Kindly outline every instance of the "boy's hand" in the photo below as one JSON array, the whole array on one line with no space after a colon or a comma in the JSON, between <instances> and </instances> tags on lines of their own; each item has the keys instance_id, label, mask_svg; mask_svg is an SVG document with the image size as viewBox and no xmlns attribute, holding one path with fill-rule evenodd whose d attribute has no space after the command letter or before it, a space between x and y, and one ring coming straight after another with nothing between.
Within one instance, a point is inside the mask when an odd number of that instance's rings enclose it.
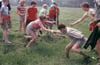
<instances>
[{"instance_id":1,"label":"boy's hand","mask_svg":"<svg viewBox=\"0 0 100 65\"><path fill-rule=\"evenodd\" d=\"M90 21L89 26L93 25L93 22L91 22Z\"/></svg>"},{"instance_id":2,"label":"boy's hand","mask_svg":"<svg viewBox=\"0 0 100 65\"><path fill-rule=\"evenodd\" d=\"M52 32L56 34L58 32L54 31Z\"/></svg>"},{"instance_id":3,"label":"boy's hand","mask_svg":"<svg viewBox=\"0 0 100 65\"><path fill-rule=\"evenodd\" d=\"M24 14L20 14L20 16L24 16Z\"/></svg>"},{"instance_id":4,"label":"boy's hand","mask_svg":"<svg viewBox=\"0 0 100 65\"><path fill-rule=\"evenodd\" d=\"M73 23L68 26L72 27L74 26L74 25Z\"/></svg>"},{"instance_id":5,"label":"boy's hand","mask_svg":"<svg viewBox=\"0 0 100 65\"><path fill-rule=\"evenodd\" d=\"M96 25L100 27L100 22Z\"/></svg>"},{"instance_id":6,"label":"boy's hand","mask_svg":"<svg viewBox=\"0 0 100 65\"><path fill-rule=\"evenodd\" d=\"M56 31L52 30L50 31L53 33L58 33Z\"/></svg>"}]
</instances>

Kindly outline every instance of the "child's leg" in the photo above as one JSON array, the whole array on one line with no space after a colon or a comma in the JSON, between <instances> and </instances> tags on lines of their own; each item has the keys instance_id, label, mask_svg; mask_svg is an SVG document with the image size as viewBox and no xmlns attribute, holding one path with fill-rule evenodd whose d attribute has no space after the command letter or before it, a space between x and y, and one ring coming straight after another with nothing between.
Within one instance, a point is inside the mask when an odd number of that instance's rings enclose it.
<instances>
[{"instance_id":1,"label":"child's leg","mask_svg":"<svg viewBox=\"0 0 100 65\"><path fill-rule=\"evenodd\" d=\"M74 44L70 43L66 46L66 57L69 58L69 52L73 45Z\"/></svg>"},{"instance_id":2,"label":"child's leg","mask_svg":"<svg viewBox=\"0 0 100 65\"><path fill-rule=\"evenodd\" d=\"M23 25L24 33L26 33L26 29L24 19L23 21Z\"/></svg>"},{"instance_id":3,"label":"child's leg","mask_svg":"<svg viewBox=\"0 0 100 65\"><path fill-rule=\"evenodd\" d=\"M21 33L22 23L21 19L20 22L19 33Z\"/></svg>"},{"instance_id":4,"label":"child's leg","mask_svg":"<svg viewBox=\"0 0 100 65\"><path fill-rule=\"evenodd\" d=\"M100 37L97 42L97 45L96 46L99 57L99 63L100 61Z\"/></svg>"},{"instance_id":5,"label":"child's leg","mask_svg":"<svg viewBox=\"0 0 100 65\"><path fill-rule=\"evenodd\" d=\"M29 41L29 42L26 46L27 49L37 38L38 36L36 33L32 33L31 36L28 37L27 35L27 38L31 38L33 39Z\"/></svg>"},{"instance_id":6,"label":"child's leg","mask_svg":"<svg viewBox=\"0 0 100 65\"><path fill-rule=\"evenodd\" d=\"M7 43L11 43L12 42L8 41L8 34L7 36L8 29L4 29L3 32L3 36L6 44Z\"/></svg>"},{"instance_id":7,"label":"child's leg","mask_svg":"<svg viewBox=\"0 0 100 65\"><path fill-rule=\"evenodd\" d=\"M72 52L73 51L82 55L85 57L87 57L89 56L84 53L79 49L80 47L81 46L77 43L75 43L72 48Z\"/></svg>"},{"instance_id":8,"label":"child's leg","mask_svg":"<svg viewBox=\"0 0 100 65\"><path fill-rule=\"evenodd\" d=\"M26 40L29 39L33 38L32 37L32 36L27 35L29 36L24 36Z\"/></svg>"},{"instance_id":9,"label":"child's leg","mask_svg":"<svg viewBox=\"0 0 100 65\"><path fill-rule=\"evenodd\" d=\"M53 33L50 32L50 37L53 38ZM50 29L52 29L53 25L54 24L50 24Z\"/></svg>"}]
</instances>

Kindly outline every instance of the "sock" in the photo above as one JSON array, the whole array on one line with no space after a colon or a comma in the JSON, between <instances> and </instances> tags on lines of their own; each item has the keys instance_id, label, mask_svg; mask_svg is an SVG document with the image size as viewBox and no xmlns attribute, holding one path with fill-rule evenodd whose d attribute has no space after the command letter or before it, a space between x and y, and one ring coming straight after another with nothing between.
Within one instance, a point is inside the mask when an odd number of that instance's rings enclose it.
<instances>
[{"instance_id":1,"label":"sock","mask_svg":"<svg viewBox=\"0 0 100 65\"><path fill-rule=\"evenodd\" d=\"M69 53L66 52L66 57L69 58Z\"/></svg>"},{"instance_id":2,"label":"sock","mask_svg":"<svg viewBox=\"0 0 100 65\"><path fill-rule=\"evenodd\" d=\"M84 57L88 57L89 56L84 53L85 52L80 51L80 54L84 56Z\"/></svg>"}]
</instances>

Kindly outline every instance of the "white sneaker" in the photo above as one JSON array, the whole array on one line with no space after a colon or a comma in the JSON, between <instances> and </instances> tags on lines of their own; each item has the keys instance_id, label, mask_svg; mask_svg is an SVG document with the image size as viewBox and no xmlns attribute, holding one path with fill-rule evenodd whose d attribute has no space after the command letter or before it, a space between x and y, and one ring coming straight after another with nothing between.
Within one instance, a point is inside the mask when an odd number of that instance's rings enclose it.
<instances>
[{"instance_id":1,"label":"white sneaker","mask_svg":"<svg viewBox=\"0 0 100 65\"><path fill-rule=\"evenodd\" d=\"M7 44L13 43L9 41L5 41L5 43L9 43Z\"/></svg>"}]
</instances>

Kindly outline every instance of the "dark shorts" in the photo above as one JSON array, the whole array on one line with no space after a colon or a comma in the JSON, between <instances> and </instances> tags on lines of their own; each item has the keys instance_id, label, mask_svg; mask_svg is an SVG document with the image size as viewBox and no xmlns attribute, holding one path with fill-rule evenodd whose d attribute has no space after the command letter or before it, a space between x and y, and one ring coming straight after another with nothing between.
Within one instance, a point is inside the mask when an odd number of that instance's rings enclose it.
<instances>
[{"instance_id":1,"label":"dark shorts","mask_svg":"<svg viewBox=\"0 0 100 65\"><path fill-rule=\"evenodd\" d=\"M26 28L28 24L34 20L31 20L27 19L26 24Z\"/></svg>"}]
</instances>

